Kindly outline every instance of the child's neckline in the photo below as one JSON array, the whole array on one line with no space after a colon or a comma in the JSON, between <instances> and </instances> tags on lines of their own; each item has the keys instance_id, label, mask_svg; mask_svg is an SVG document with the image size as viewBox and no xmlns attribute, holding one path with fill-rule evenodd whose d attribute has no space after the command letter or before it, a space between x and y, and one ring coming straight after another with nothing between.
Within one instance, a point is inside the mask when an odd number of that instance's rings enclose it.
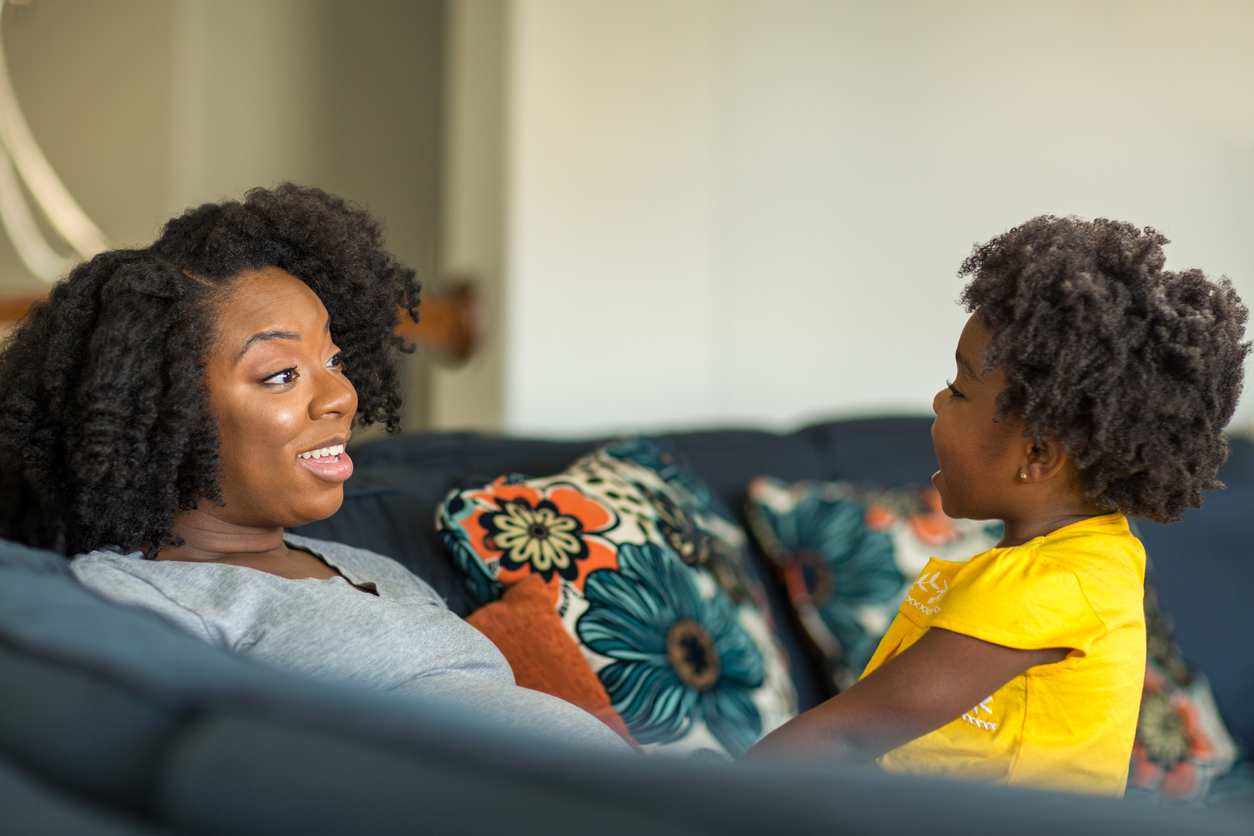
<instances>
[{"instance_id":1,"label":"child's neckline","mask_svg":"<svg viewBox=\"0 0 1254 836\"><path fill-rule=\"evenodd\" d=\"M994 547L1001 550L1027 547L1047 540L1076 529L1090 527L1103 527L1117 522L1122 524L1123 529L1128 529L1125 515L1120 512L1116 511L1091 516L1068 524L1013 546L998 546Z\"/></svg>"}]
</instances>

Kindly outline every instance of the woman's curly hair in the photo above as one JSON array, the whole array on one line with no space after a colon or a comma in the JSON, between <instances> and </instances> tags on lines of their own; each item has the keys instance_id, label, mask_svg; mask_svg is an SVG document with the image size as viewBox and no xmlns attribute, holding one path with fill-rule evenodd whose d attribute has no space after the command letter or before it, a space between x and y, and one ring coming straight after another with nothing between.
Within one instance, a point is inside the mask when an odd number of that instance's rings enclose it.
<instances>
[{"instance_id":1,"label":"woman's curly hair","mask_svg":"<svg viewBox=\"0 0 1254 836\"><path fill-rule=\"evenodd\" d=\"M399 305L416 320L419 288L414 271L401 265L383 248L381 227L368 213L320 190L286 183L273 190L253 189L243 200L204 205L170 221L149 249L105 252L76 267L10 336L0 357L0 444L7 453L0 461L0 536L72 555L104 547L157 549L171 542L175 513L194 508L201 499L221 502L217 425L204 381L204 357L213 337L215 313L243 272L277 266L307 283L329 312L331 335L341 349L344 372L358 392L360 424L383 423L391 434L399 430L399 351L412 351L394 333Z\"/></svg>"},{"instance_id":2,"label":"woman's curly hair","mask_svg":"<svg viewBox=\"0 0 1254 836\"><path fill-rule=\"evenodd\" d=\"M981 361L984 369L1003 368L1009 385L998 397L999 416L1015 415L1027 424L1026 434L1053 438L1069 452L1086 483L1087 495L1104 508L1161 522L1178 521L1189 507L1201 507L1203 492L1223 486L1215 477L1229 450L1221 431L1232 416L1242 389L1244 359L1251 346L1242 340L1248 312L1225 277L1213 283L1198 270L1164 271L1166 238L1154 230L1114 221L1039 216L975 249L960 267L959 275L973 277L960 298L968 311L976 311L994 335Z\"/></svg>"}]
</instances>

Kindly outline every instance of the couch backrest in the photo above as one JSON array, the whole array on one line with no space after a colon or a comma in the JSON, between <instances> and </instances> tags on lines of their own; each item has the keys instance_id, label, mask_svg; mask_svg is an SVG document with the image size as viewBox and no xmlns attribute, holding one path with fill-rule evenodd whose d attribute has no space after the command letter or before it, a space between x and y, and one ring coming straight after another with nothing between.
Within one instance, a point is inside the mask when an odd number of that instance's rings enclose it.
<instances>
[{"instance_id":1,"label":"couch backrest","mask_svg":"<svg viewBox=\"0 0 1254 836\"><path fill-rule=\"evenodd\" d=\"M472 604L458 573L444 552L434 528L435 509L451 489L515 471L532 476L554 474L605 440L559 441L493 437L461 433L434 433L399 437L370 444L354 452L357 471L346 487L346 503L334 517L299 529L301 534L353 544L395 557L433 585L459 614L467 614ZM1140 524L1165 611L1173 617L1178 638L1187 659L1209 675L1221 711L1236 736L1254 750L1254 653L1244 639L1247 590L1254 589L1254 563L1247 544L1254 543L1254 442L1234 438L1231 457L1219 474L1229 489L1209 495L1203 508L1190 512L1185 522L1172 526ZM668 436L742 524L746 485L756 475L770 475L789 481L804 479L845 480L884 486L927 484L936 466L928 417L898 417L820 423L789 434L731 430L675 434ZM791 659L802 708L817 704L829 693L784 605L784 595L755 548L753 556L770 597L777 628Z\"/></svg>"}]
</instances>

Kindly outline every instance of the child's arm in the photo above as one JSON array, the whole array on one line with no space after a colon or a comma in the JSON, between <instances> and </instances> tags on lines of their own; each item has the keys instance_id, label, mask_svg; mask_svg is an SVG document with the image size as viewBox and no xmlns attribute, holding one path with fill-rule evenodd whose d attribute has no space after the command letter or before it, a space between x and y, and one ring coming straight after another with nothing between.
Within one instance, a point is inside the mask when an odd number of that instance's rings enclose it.
<instances>
[{"instance_id":1,"label":"child's arm","mask_svg":"<svg viewBox=\"0 0 1254 836\"><path fill-rule=\"evenodd\" d=\"M1031 650L1014 649L939 628L931 628L913 645L832 699L792 720L767 735L743 757L752 760L840 759L870 761L897 747L953 721L1030 667L1058 662L1068 655L1066 647Z\"/></svg>"}]
</instances>

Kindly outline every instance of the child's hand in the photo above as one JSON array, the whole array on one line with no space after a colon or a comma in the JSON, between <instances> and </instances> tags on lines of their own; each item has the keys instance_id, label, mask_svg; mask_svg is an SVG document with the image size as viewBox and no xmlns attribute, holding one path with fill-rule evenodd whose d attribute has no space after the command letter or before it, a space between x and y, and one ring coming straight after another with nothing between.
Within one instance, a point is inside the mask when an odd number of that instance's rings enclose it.
<instances>
[{"instance_id":1,"label":"child's hand","mask_svg":"<svg viewBox=\"0 0 1254 836\"><path fill-rule=\"evenodd\" d=\"M870 761L897 747L950 723L1031 667L1059 662L1070 652L1065 648L1018 650L939 628L931 628L913 645L839 695L783 725L759 741L741 760L763 761L832 760Z\"/></svg>"}]
</instances>

